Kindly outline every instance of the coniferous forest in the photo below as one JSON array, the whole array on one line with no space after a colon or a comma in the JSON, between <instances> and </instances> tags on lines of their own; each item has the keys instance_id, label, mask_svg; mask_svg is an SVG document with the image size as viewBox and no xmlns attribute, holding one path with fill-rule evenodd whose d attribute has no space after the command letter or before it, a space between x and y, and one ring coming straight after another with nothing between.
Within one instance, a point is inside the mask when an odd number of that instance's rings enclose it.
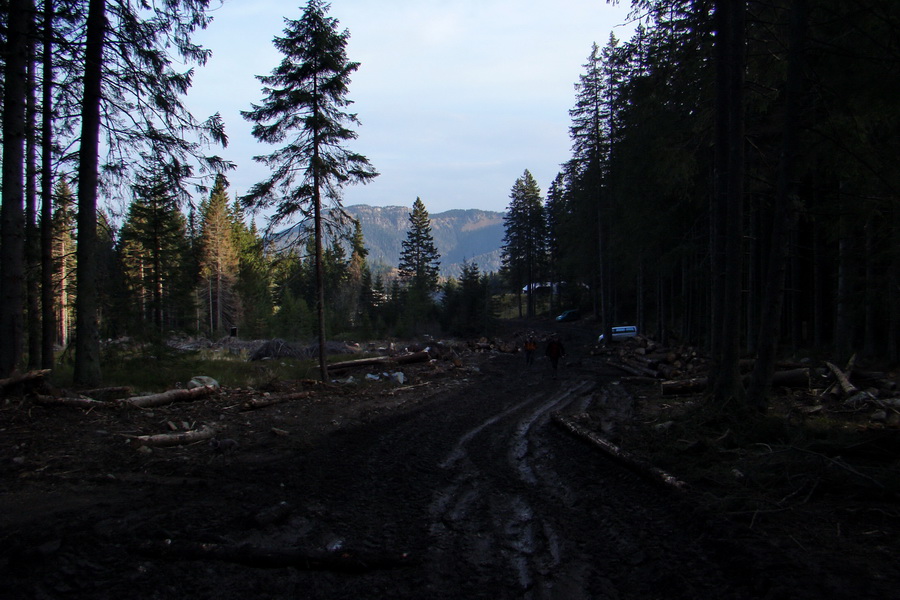
<instances>
[{"instance_id":1,"label":"coniferous forest","mask_svg":"<svg viewBox=\"0 0 900 600\"><path fill-rule=\"evenodd\" d=\"M599 332L627 322L659 340L703 345L713 359L713 397L720 402L739 395L762 407L775 358L803 350L846 361L853 353L895 364L900 357L900 173L893 163L900 154L897 103L900 91L900 5L893 0L822 1L644 0L631 2L635 35L626 41L599 31L574 84L570 118L571 156L561 156L559 174L544 193L527 170L510 187L501 273L487 273L468 263L458 279L438 280L440 258L429 233L427 205L410 189L410 225L400 264L378 270L368 263L364 229L344 216L336 188L376 177L376 165L342 147L356 137L354 115L342 112L355 64L344 52L347 37L321 0L311 0L275 43L286 61L262 78L269 95L245 113L259 140L289 138L293 143L265 158L273 176L239 198L228 187L229 164L215 154L228 140L220 115L195 117L182 104L192 80L176 63L202 68L208 53L191 41L191 34L211 21L209 0L179 0L146 9L126 0L8 0L2 5L3 157L0 227L0 378L27 368L52 368L62 350L74 355L76 382L93 385L101 378L103 339L178 335L280 337L293 340L437 333L475 336L490 329L501 295L517 298L520 315L542 316L533 282L567 282L550 309L575 307L599 320ZM736 374L739 356L757 357L752 383L746 390ZM334 73L283 70L312 63L328 55ZM261 231L250 216L262 208L273 216ZM318 145L325 131L332 135L325 157ZM313 85L328 76L334 87Z\"/></svg>"}]
</instances>

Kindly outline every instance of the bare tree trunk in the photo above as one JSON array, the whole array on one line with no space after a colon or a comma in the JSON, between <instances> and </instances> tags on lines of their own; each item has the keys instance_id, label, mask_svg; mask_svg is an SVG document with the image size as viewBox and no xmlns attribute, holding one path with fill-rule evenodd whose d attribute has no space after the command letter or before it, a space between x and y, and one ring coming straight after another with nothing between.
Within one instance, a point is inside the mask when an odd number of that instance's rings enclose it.
<instances>
[{"instance_id":1,"label":"bare tree trunk","mask_svg":"<svg viewBox=\"0 0 900 600\"><path fill-rule=\"evenodd\" d=\"M96 257L97 245L97 210L100 115L100 106L102 94L101 77L106 28L106 0L90 0L88 11L83 95L82 102L82 128L79 159L78 196L78 243L77 250L76 347L74 371L74 380L77 384L95 386L101 382L98 306L98 267Z\"/></svg>"},{"instance_id":2,"label":"bare tree trunk","mask_svg":"<svg viewBox=\"0 0 900 600\"><path fill-rule=\"evenodd\" d=\"M717 141L716 159L717 164L715 202L717 210L716 253L719 258L715 302L718 327L713 332L717 339L714 348L712 377L714 401L721 406L732 400L742 400L743 390L738 364L739 356L741 313L742 241L744 142L743 89L745 0L717 0L715 7L717 30Z\"/></svg>"},{"instance_id":3,"label":"bare tree trunk","mask_svg":"<svg viewBox=\"0 0 900 600\"><path fill-rule=\"evenodd\" d=\"M887 335L887 356L892 363L897 363L900 358L900 323L900 210L896 205L893 209L893 219L890 234L891 254L888 281L888 289L889 323Z\"/></svg>"},{"instance_id":4,"label":"bare tree trunk","mask_svg":"<svg viewBox=\"0 0 900 600\"><path fill-rule=\"evenodd\" d=\"M770 253L757 344L758 352L748 392L748 403L764 412L768 406L768 395L773 376L781 325L786 267L789 259L790 233L796 221L796 212L793 183L799 113L799 100L802 82L802 62L806 25L806 11L805 0L794 0L791 5L790 24L790 43L787 79L785 86L785 118L782 133L782 145L779 163Z\"/></svg>"},{"instance_id":5,"label":"bare tree trunk","mask_svg":"<svg viewBox=\"0 0 900 600\"><path fill-rule=\"evenodd\" d=\"M38 369L41 364L41 349L40 268L41 253L40 246L40 237L37 220L37 141L35 133L37 129L36 118L37 108L36 93L36 82L35 43L33 38L29 36L28 46L26 112L26 168L25 191L26 218L25 229L26 259L27 335L27 364L29 369Z\"/></svg>"},{"instance_id":6,"label":"bare tree trunk","mask_svg":"<svg viewBox=\"0 0 900 600\"><path fill-rule=\"evenodd\" d=\"M52 368L54 363L54 346L56 339L56 325L53 286L53 227L52 160L53 134L52 130L53 82L52 50L54 7L53 0L44 0L43 33L42 101L41 180L41 308L42 317L41 367L45 369Z\"/></svg>"},{"instance_id":7,"label":"bare tree trunk","mask_svg":"<svg viewBox=\"0 0 900 600\"><path fill-rule=\"evenodd\" d=\"M8 7L7 50L4 77L3 122L2 203L0 211L0 310L0 377L7 377L18 367L22 358L24 343L25 270L24 265L25 237L24 195L26 98L29 18L33 10L32 0L10 0Z\"/></svg>"}]
</instances>

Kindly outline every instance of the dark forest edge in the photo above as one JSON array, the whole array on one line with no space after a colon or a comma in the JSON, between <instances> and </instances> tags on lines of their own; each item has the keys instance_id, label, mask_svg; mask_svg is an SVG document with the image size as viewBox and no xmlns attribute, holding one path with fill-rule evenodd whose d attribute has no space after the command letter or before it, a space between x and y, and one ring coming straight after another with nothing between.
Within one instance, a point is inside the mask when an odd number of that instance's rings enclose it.
<instances>
[{"instance_id":1,"label":"dark forest edge","mask_svg":"<svg viewBox=\"0 0 900 600\"><path fill-rule=\"evenodd\" d=\"M402 256L396 265L370 266L364 230L338 203L321 214L329 238L305 232L276 252L246 213L260 205L228 195L225 163L206 153L203 141L225 142L220 120L196 121L177 100L190 83L175 76L166 59L167 32L191 30L208 22L204 3L182 3L170 13L131 14L115 1L38 3L13 0L3 17L36 35L9 35L4 70L4 159L0 262L1 376L28 369L58 367L59 353L75 360L83 384L101 377L100 365L111 358L100 341L130 337L157 341L177 334L301 340L489 334L498 317L549 316L573 307L596 320L598 332L630 322L662 343L694 343L712 356L710 399L714 404L766 410L776 358L810 352L844 365L854 353L859 363L895 367L900 359L900 182L892 163L900 138L895 110L900 6L887 0L742 2L653 1L633 3L637 30L631 40L593 46L577 83L571 117L572 154L544 196L527 169L512 185L498 272L487 272L475 261L464 263L457 277L436 278L440 263L424 202L415 200ZM125 132L112 119L96 125L64 116L86 106L120 118L111 81L135 81L134 107L149 96L167 98ZM86 80L83 52L92 48L72 41L106 44L118 52L103 56L100 90L68 83ZM105 163L84 162L92 151L63 155L56 148L93 140L87 125L109 135L114 143ZM310 196L271 197L272 185L255 190L280 215L311 214ZM98 191L113 192L116 175L127 213L117 218L97 204ZM148 55L158 75L154 84L133 63L139 40L154 42ZM162 117L197 136L196 144L152 128L155 119ZM101 27L99 17L134 18L138 37L129 40L127 28ZM562 296L537 296L529 282L568 282ZM756 357L757 370L746 384L738 369L741 358ZM179 51L202 65L204 53L179 37ZM292 52L307 51L300 27ZM311 1L305 14L322 13L322 2Z\"/></svg>"}]
</instances>

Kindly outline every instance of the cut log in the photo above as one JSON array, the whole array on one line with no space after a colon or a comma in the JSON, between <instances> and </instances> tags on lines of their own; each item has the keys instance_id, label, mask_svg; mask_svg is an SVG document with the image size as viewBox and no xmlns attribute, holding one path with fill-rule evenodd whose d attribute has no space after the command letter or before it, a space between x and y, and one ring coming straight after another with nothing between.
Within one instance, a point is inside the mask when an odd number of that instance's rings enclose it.
<instances>
[{"instance_id":1,"label":"cut log","mask_svg":"<svg viewBox=\"0 0 900 600\"><path fill-rule=\"evenodd\" d=\"M614 459L620 462L632 470L656 483L664 484L668 489L683 490L687 487L686 483L647 462L633 454L605 439L595 432L564 416L554 413L552 418L556 423L577 436L587 439L596 447Z\"/></svg>"},{"instance_id":2,"label":"cut log","mask_svg":"<svg viewBox=\"0 0 900 600\"><path fill-rule=\"evenodd\" d=\"M311 392L299 392L295 393L287 394L276 396L272 396L261 398L253 398L242 403L239 410L244 411L255 410L299 399L307 398L314 394Z\"/></svg>"},{"instance_id":3,"label":"cut log","mask_svg":"<svg viewBox=\"0 0 900 600\"><path fill-rule=\"evenodd\" d=\"M31 371L24 373L13 373L10 377L6 378L0 379L0 389L1 391L4 387L29 381L42 378L47 374L51 372L51 368L42 370Z\"/></svg>"},{"instance_id":4,"label":"cut log","mask_svg":"<svg viewBox=\"0 0 900 600\"><path fill-rule=\"evenodd\" d=\"M192 389L177 389L151 395L130 397L121 402L141 408L155 407L173 403L177 401L184 401L193 400L211 395L217 390L212 386L204 386Z\"/></svg>"},{"instance_id":5,"label":"cut log","mask_svg":"<svg viewBox=\"0 0 900 600\"><path fill-rule=\"evenodd\" d=\"M132 389L127 386L116 386L114 387L110 387L87 390L82 390L79 392L81 396L84 396L98 400L116 400L128 397L132 394Z\"/></svg>"},{"instance_id":6,"label":"cut log","mask_svg":"<svg viewBox=\"0 0 900 600\"><path fill-rule=\"evenodd\" d=\"M33 399L36 404L48 407L56 407L63 406L89 409L94 408L106 408L115 406L114 403L92 399L87 397L60 397L41 395L34 395Z\"/></svg>"},{"instance_id":7,"label":"cut log","mask_svg":"<svg viewBox=\"0 0 900 600\"><path fill-rule=\"evenodd\" d=\"M660 391L661 395L673 395L688 394L700 392L706 389L708 382L708 378L704 377L687 379L662 381L660 384Z\"/></svg>"},{"instance_id":8,"label":"cut log","mask_svg":"<svg viewBox=\"0 0 900 600\"><path fill-rule=\"evenodd\" d=\"M837 366L830 362L826 362L826 365L832 372L839 383L844 394L848 396L852 396L859 391L849 380L843 371L840 370Z\"/></svg>"},{"instance_id":9,"label":"cut log","mask_svg":"<svg viewBox=\"0 0 900 600\"><path fill-rule=\"evenodd\" d=\"M306 571L332 571L346 573L363 573L376 570L408 567L414 564L405 554L393 555L360 555L347 551L342 551L337 554L314 554L302 551L296 548L286 548L258 547L247 544L236 546L231 546L209 543L175 542L168 541L159 543L149 542L141 545L135 549L138 553L156 558L176 560L196 560L219 561L238 564L256 568L284 568L289 567Z\"/></svg>"},{"instance_id":10,"label":"cut log","mask_svg":"<svg viewBox=\"0 0 900 600\"><path fill-rule=\"evenodd\" d=\"M132 439L136 445L160 447L166 447L191 444L197 442L213 438L216 433L215 429L205 425L199 429L184 432L138 436L133 437Z\"/></svg>"},{"instance_id":11,"label":"cut log","mask_svg":"<svg viewBox=\"0 0 900 600\"><path fill-rule=\"evenodd\" d=\"M420 362L425 362L430 360L430 354L426 350L398 356L382 356L331 363L328 365L329 369L336 370L349 369L379 365L408 364Z\"/></svg>"},{"instance_id":12,"label":"cut log","mask_svg":"<svg viewBox=\"0 0 900 600\"><path fill-rule=\"evenodd\" d=\"M673 395L697 393L705 390L708 384L708 378L704 377L664 381L660 383L660 389L661 395ZM810 385L810 372L808 368L801 368L784 371L778 371L773 374L771 385L775 387L782 387L798 389L808 389ZM743 381L745 386L749 384L749 376L744 376Z\"/></svg>"},{"instance_id":13,"label":"cut log","mask_svg":"<svg viewBox=\"0 0 900 600\"><path fill-rule=\"evenodd\" d=\"M797 389L808 389L810 386L810 370L807 368L797 368L792 370L776 371L773 375L772 386L777 387L783 387Z\"/></svg>"},{"instance_id":14,"label":"cut log","mask_svg":"<svg viewBox=\"0 0 900 600\"><path fill-rule=\"evenodd\" d=\"M622 362L629 367L629 370L633 375L651 377L657 377L658 375L656 370L640 364L638 361L626 358L621 358Z\"/></svg>"}]
</instances>

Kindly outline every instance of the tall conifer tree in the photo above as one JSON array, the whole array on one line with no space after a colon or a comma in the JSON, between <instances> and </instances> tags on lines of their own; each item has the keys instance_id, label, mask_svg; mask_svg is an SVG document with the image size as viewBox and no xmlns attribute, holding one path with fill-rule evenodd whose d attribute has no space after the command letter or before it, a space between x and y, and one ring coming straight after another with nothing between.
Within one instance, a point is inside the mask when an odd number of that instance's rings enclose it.
<instances>
[{"instance_id":1,"label":"tall conifer tree","mask_svg":"<svg viewBox=\"0 0 900 600\"><path fill-rule=\"evenodd\" d=\"M314 229L320 374L323 380L328 378L325 351L325 332L322 229L323 225L322 204L323 197L339 205L341 188L346 184L364 183L378 175L365 156L348 151L343 145L358 136L349 126L359 124L356 115L345 111L351 102L347 97L350 77L360 64L348 61L346 54L349 31L338 32L338 21L327 15L330 5L320 0L309 0L300 20L288 20L283 37L276 37L273 44L285 57L269 76L259 76L265 95L263 102L242 113L244 118L254 123L253 134L259 141L276 144L288 141L285 145L268 155L254 158L271 169L270 178L253 186L243 200L245 205L257 208L276 208L269 225L274 225L297 216L314 219Z\"/></svg>"}]
</instances>

